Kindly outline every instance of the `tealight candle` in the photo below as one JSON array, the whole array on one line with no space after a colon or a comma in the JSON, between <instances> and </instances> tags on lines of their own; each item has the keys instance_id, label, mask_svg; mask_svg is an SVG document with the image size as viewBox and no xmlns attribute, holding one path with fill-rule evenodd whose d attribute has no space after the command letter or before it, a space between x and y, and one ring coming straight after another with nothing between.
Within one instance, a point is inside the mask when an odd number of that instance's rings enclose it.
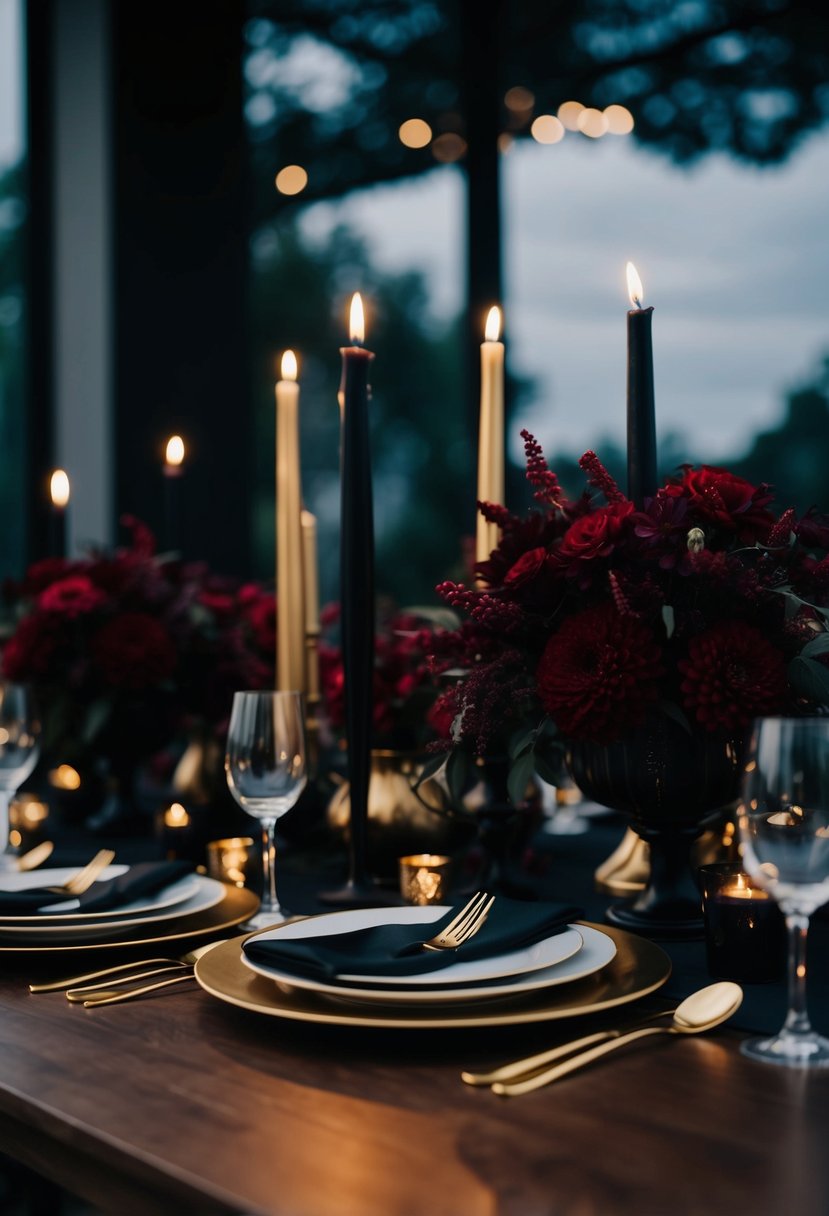
<instances>
[{"instance_id":1,"label":"tealight candle","mask_svg":"<svg viewBox=\"0 0 829 1216\"><path fill-rule=\"evenodd\" d=\"M780 977L786 954L785 925L781 910L767 892L753 885L749 876L730 865L713 865L699 868L702 882L708 968L712 976L742 982L771 982Z\"/></svg>"},{"instance_id":2,"label":"tealight candle","mask_svg":"<svg viewBox=\"0 0 829 1216\"><path fill-rule=\"evenodd\" d=\"M233 837L210 842L207 846L207 872L210 877L238 887L252 886L256 887L260 872L260 864L255 851L253 838L248 837Z\"/></svg>"},{"instance_id":3,"label":"tealight candle","mask_svg":"<svg viewBox=\"0 0 829 1216\"><path fill-rule=\"evenodd\" d=\"M451 865L451 860L448 856L429 854L415 854L399 858L400 894L406 902L416 905L440 904L447 898Z\"/></svg>"},{"instance_id":4,"label":"tealight candle","mask_svg":"<svg viewBox=\"0 0 829 1216\"><path fill-rule=\"evenodd\" d=\"M166 859L172 860L189 858L193 853L195 833L192 817L182 803L174 802L156 817L156 832L161 842Z\"/></svg>"}]
</instances>

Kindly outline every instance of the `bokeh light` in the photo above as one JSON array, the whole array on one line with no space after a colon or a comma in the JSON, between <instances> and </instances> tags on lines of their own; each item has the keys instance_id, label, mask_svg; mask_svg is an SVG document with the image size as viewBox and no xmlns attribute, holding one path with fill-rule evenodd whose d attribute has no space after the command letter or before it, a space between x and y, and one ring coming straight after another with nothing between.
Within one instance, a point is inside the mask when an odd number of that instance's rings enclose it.
<instances>
[{"instance_id":1,"label":"bokeh light","mask_svg":"<svg viewBox=\"0 0 829 1216\"><path fill-rule=\"evenodd\" d=\"M584 108L578 116L578 130L590 138L599 138L606 134L609 128L609 121L603 112L594 108Z\"/></svg>"},{"instance_id":2,"label":"bokeh light","mask_svg":"<svg viewBox=\"0 0 829 1216\"><path fill-rule=\"evenodd\" d=\"M548 113L537 117L532 124L531 129L532 136L539 144L554 144L560 141L565 136L565 128L560 119Z\"/></svg>"},{"instance_id":3,"label":"bokeh light","mask_svg":"<svg viewBox=\"0 0 829 1216\"><path fill-rule=\"evenodd\" d=\"M412 118L403 122L399 128L398 135L401 143L410 148L421 148L427 146L432 138L432 130L429 124L420 118Z\"/></svg>"},{"instance_id":4,"label":"bokeh light","mask_svg":"<svg viewBox=\"0 0 829 1216\"><path fill-rule=\"evenodd\" d=\"M509 89L506 93L504 99L505 106L512 111L519 112L525 112L531 109L535 102L535 96L530 90L522 86L516 86Z\"/></svg>"},{"instance_id":5,"label":"bokeh light","mask_svg":"<svg viewBox=\"0 0 829 1216\"><path fill-rule=\"evenodd\" d=\"M467 145L466 140L456 133L447 132L437 137L432 144L432 152L435 159L442 163L453 163L462 158L466 151Z\"/></svg>"},{"instance_id":6,"label":"bokeh light","mask_svg":"<svg viewBox=\"0 0 829 1216\"><path fill-rule=\"evenodd\" d=\"M289 165L282 168L275 177L275 184L277 191L285 195L297 195L305 189L308 181L307 171L299 165Z\"/></svg>"},{"instance_id":7,"label":"bokeh light","mask_svg":"<svg viewBox=\"0 0 829 1216\"><path fill-rule=\"evenodd\" d=\"M579 117L584 108L581 102L570 100L562 103L558 108L557 115L563 126L568 130L575 131L579 130L578 123Z\"/></svg>"},{"instance_id":8,"label":"bokeh light","mask_svg":"<svg viewBox=\"0 0 829 1216\"><path fill-rule=\"evenodd\" d=\"M604 113L608 123L607 132L616 135L626 135L631 133L634 127L634 118L630 111L622 105L614 104L605 108Z\"/></svg>"}]
</instances>

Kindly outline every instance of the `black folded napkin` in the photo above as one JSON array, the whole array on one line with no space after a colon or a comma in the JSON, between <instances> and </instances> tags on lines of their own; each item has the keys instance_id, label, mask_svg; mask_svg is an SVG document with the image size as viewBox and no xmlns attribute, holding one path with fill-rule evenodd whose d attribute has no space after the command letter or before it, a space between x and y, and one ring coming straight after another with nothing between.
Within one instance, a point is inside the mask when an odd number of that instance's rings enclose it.
<instances>
[{"instance_id":1,"label":"black folded napkin","mask_svg":"<svg viewBox=\"0 0 829 1216\"><path fill-rule=\"evenodd\" d=\"M558 903L514 901L498 895L484 925L475 936L457 950L410 952L412 946L435 935L454 918L459 909L455 908L438 921L424 924L385 924L323 937L259 939L255 937L244 944L243 951L252 962L270 965L289 974L327 982L347 973L368 976L408 976L436 971L460 961L494 957L530 946L554 934L582 915L582 908Z\"/></svg>"},{"instance_id":2,"label":"black folded napkin","mask_svg":"<svg viewBox=\"0 0 829 1216\"><path fill-rule=\"evenodd\" d=\"M44 908L77 899L80 906L78 910L85 913L109 910L132 902L139 897L156 893L179 879L192 870L191 863L176 861L141 863L132 866L120 876L104 881L95 882L82 896L58 895L42 887L19 891L0 891L0 914L21 915L35 915Z\"/></svg>"}]
</instances>

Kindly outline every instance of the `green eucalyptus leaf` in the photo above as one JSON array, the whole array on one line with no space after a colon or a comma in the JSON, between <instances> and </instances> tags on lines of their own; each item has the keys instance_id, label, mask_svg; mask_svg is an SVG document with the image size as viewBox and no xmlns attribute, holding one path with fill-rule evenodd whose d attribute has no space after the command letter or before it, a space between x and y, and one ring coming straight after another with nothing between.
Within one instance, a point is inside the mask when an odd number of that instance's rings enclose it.
<instances>
[{"instance_id":1,"label":"green eucalyptus leaf","mask_svg":"<svg viewBox=\"0 0 829 1216\"><path fill-rule=\"evenodd\" d=\"M675 629L675 613L672 605L663 605L661 611L662 618L665 629L666 635L669 639L673 636Z\"/></svg>"},{"instance_id":2,"label":"green eucalyptus leaf","mask_svg":"<svg viewBox=\"0 0 829 1216\"><path fill-rule=\"evenodd\" d=\"M549 785L558 786L563 776L560 753L558 757L559 762L555 763L551 757L545 753L536 751L534 755L535 770L538 777Z\"/></svg>"},{"instance_id":3,"label":"green eucalyptus leaf","mask_svg":"<svg viewBox=\"0 0 829 1216\"><path fill-rule=\"evenodd\" d=\"M815 635L803 648L800 653L800 657L815 657L819 655L829 653L829 630Z\"/></svg>"},{"instance_id":4,"label":"green eucalyptus leaf","mask_svg":"<svg viewBox=\"0 0 829 1216\"><path fill-rule=\"evenodd\" d=\"M451 799L456 803L460 803L465 790L468 778L470 765L470 758L467 752L462 748L457 748L449 754L446 765L446 780Z\"/></svg>"},{"instance_id":5,"label":"green eucalyptus leaf","mask_svg":"<svg viewBox=\"0 0 829 1216\"><path fill-rule=\"evenodd\" d=\"M425 606L416 605L402 610L407 614L415 616L435 626L449 631L453 631L459 628L461 623L460 617L451 609L447 607Z\"/></svg>"},{"instance_id":6,"label":"green eucalyptus leaf","mask_svg":"<svg viewBox=\"0 0 829 1216\"><path fill-rule=\"evenodd\" d=\"M412 788L416 790L421 784L430 779L437 776L447 766L449 753L440 753L430 757L422 766L415 782Z\"/></svg>"},{"instance_id":7,"label":"green eucalyptus leaf","mask_svg":"<svg viewBox=\"0 0 829 1216\"><path fill-rule=\"evenodd\" d=\"M107 722L112 712L113 706L111 699L107 698L99 698L90 704L86 712L81 731L81 735L85 744L91 744L97 737Z\"/></svg>"},{"instance_id":8,"label":"green eucalyptus leaf","mask_svg":"<svg viewBox=\"0 0 829 1216\"><path fill-rule=\"evenodd\" d=\"M508 752L510 759L514 760L529 748L532 748L535 742L537 733L534 727L529 729L515 732L509 741Z\"/></svg>"},{"instance_id":9,"label":"green eucalyptus leaf","mask_svg":"<svg viewBox=\"0 0 829 1216\"><path fill-rule=\"evenodd\" d=\"M829 705L829 668L817 660L800 655L792 659L788 667L788 678L794 689L802 695L822 705Z\"/></svg>"},{"instance_id":10,"label":"green eucalyptus leaf","mask_svg":"<svg viewBox=\"0 0 829 1216\"><path fill-rule=\"evenodd\" d=\"M660 699L657 703L658 710L669 717L679 725L690 735L693 733L691 724L687 716L681 707L674 702L664 699Z\"/></svg>"}]
</instances>

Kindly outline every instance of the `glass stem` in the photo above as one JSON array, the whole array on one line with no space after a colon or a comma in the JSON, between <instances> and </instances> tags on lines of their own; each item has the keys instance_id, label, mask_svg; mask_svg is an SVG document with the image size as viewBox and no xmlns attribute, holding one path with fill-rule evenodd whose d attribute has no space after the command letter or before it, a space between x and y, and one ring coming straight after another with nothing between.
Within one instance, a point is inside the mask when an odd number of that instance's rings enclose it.
<instances>
[{"instance_id":1,"label":"glass stem","mask_svg":"<svg viewBox=\"0 0 829 1216\"><path fill-rule=\"evenodd\" d=\"M265 910L269 911L278 909L279 905L276 893L275 874L275 817L262 820L263 891Z\"/></svg>"},{"instance_id":2,"label":"glass stem","mask_svg":"<svg viewBox=\"0 0 829 1216\"><path fill-rule=\"evenodd\" d=\"M789 940L788 965L788 986L789 1008L783 1030L786 1034L809 1035L811 1031L806 1002L806 951L809 917L799 913L787 913L785 917Z\"/></svg>"},{"instance_id":3,"label":"glass stem","mask_svg":"<svg viewBox=\"0 0 829 1216\"><path fill-rule=\"evenodd\" d=\"M0 788L0 855L10 853L10 848L9 844L10 816L9 812L11 799L10 791Z\"/></svg>"}]
</instances>

